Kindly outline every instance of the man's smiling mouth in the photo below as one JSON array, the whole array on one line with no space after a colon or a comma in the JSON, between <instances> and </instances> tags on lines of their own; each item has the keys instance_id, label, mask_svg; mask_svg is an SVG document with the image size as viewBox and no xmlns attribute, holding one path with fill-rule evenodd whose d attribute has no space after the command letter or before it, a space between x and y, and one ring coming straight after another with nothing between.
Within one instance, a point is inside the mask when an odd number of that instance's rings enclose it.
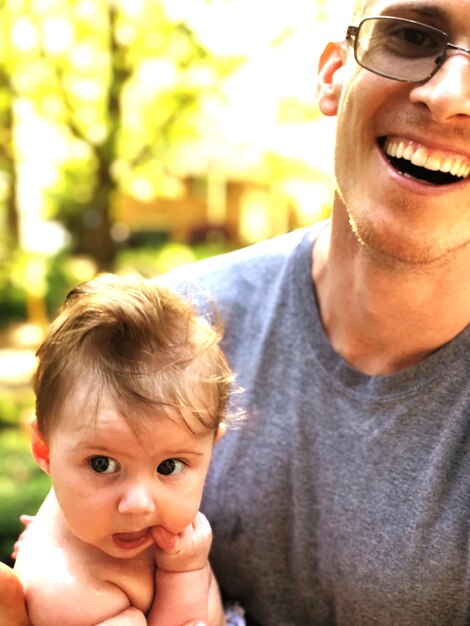
<instances>
[{"instance_id":1,"label":"man's smiling mouth","mask_svg":"<svg viewBox=\"0 0 470 626\"><path fill-rule=\"evenodd\" d=\"M392 137L382 137L378 141L389 162L395 170L404 176L433 185L447 185L462 181L470 176L470 163L469 158L455 154L447 154L440 151L427 148L413 141Z\"/></svg>"}]
</instances>

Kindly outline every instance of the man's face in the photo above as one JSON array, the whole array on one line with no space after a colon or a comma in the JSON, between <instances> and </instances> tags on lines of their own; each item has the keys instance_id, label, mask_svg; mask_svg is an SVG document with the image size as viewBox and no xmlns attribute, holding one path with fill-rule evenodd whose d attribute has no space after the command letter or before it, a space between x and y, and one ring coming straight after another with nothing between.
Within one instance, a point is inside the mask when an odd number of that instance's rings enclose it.
<instances>
[{"instance_id":1,"label":"man's face","mask_svg":"<svg viewBox=\"0 0 470 626\"><path fill-rule=\"evenodd\" d=\"M339 49L331 48L321 74L319 103L324 113L337 116L335 167L338 189L334 207L349 220L359 240L376 255L415 264L426 264L444 257L470 242L470 74L470 53L449 49L447 60L432 78L423 83L409 84L378 76L360 67L354 60L352 46L345 45L341 62ZM388 15L415 20L445 31L454 44L470 49L470 0L415 0L411 2L387 0L372 1L365 4L364 16ZM449 165L467 175L439 185L430 168L446 169ZM407 148L409 158L426 165L411 169L409 159L393 159L389 153ZM330 92L322 88L322 82L329 82Z\"/></svg>"}]
</instances>

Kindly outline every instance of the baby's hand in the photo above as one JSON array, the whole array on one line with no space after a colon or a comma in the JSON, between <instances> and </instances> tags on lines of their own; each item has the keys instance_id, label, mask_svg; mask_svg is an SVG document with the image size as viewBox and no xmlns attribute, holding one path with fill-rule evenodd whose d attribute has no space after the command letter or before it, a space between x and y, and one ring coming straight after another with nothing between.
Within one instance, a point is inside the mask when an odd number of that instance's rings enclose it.
<instances>
[{"instance_id":1,"label":"baby's hand","mask_svg":"<svg viewBox=\"0 0 470 626\"><path fill-rule=\"evenodd\" d=\"M202 513L198 512L193 522L182 532L175 535L159 525L151 529L156 545L156 552L155 557L158 568L164 570L172 572L186 572L201 569L208 564L208 558L212 537L211 527L207 519Z\"/></svg>"},{"instance_id":2,"label":"baby's hand","mask_svg":"<svg viewBox=\"0 0 470 626\"><path fill-rule=\"evenodd\" d=\"M22 541L27 531L28 527L34 519L34 516L24 514L20 516L20 521L24 524L25 528L21 533L18 538L14 545L13 551L11 555L12 558L15 559L17 558L19 549Z\"/></svg>"}]
</instances>

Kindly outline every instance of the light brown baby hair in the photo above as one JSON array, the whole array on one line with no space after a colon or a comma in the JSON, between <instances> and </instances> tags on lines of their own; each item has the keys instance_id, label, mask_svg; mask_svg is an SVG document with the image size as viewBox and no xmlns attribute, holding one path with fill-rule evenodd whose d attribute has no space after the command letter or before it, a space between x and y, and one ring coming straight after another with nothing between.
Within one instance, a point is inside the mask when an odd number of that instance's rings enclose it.
<instances>
[{"instance_id":1,"label":"light brown baby hair","mask_svg":"<svg viewBox=\"0 0 470 626\"><path fill-rule=\"evenodd\" d=\"M73 289L68 295L62 309L51 325L48 333L37 354L39 361L35 380L36 414L40 433L46 439L60 421L61 408L73 391L75 383L86 383L96 408L103 394L107 395L132 427L138 427L142 419L162 414L172 419L182 419L190 430L201 434L217 430L219 423L227 419L227 401L234 384L234 378L220 346L221 332L199 316L189 303L153 282L137 277L121 277L110 274L104 274Z\"/></svg>"}]
</instances>

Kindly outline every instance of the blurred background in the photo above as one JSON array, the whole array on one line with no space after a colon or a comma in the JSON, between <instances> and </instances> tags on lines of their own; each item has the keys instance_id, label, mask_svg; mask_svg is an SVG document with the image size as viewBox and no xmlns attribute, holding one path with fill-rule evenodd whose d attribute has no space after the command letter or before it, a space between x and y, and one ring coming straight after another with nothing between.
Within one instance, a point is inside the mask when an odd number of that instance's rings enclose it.
<instances>
[{"instance_id":1,"label":"blurred background","mask_svg":"<svg viewBox=\"0 0 470 626\"><path fill-rule=\"evenodd\" d=\"M135 271L150 277L192 260L238 248L327 217L332 195L332 140L335 120L322 118L315 104L315 76L318 57L327 40L341 38L350 15L341 0L55 0L0 0L0 560L11 564L10 551L20 528L19 513L34 513L49 487L49 480L30 460L28 425L34 414L34 399L31 386L36 350L49 323L71 287L103 270L121 273Z\"/></svg>"}]
</instances>

